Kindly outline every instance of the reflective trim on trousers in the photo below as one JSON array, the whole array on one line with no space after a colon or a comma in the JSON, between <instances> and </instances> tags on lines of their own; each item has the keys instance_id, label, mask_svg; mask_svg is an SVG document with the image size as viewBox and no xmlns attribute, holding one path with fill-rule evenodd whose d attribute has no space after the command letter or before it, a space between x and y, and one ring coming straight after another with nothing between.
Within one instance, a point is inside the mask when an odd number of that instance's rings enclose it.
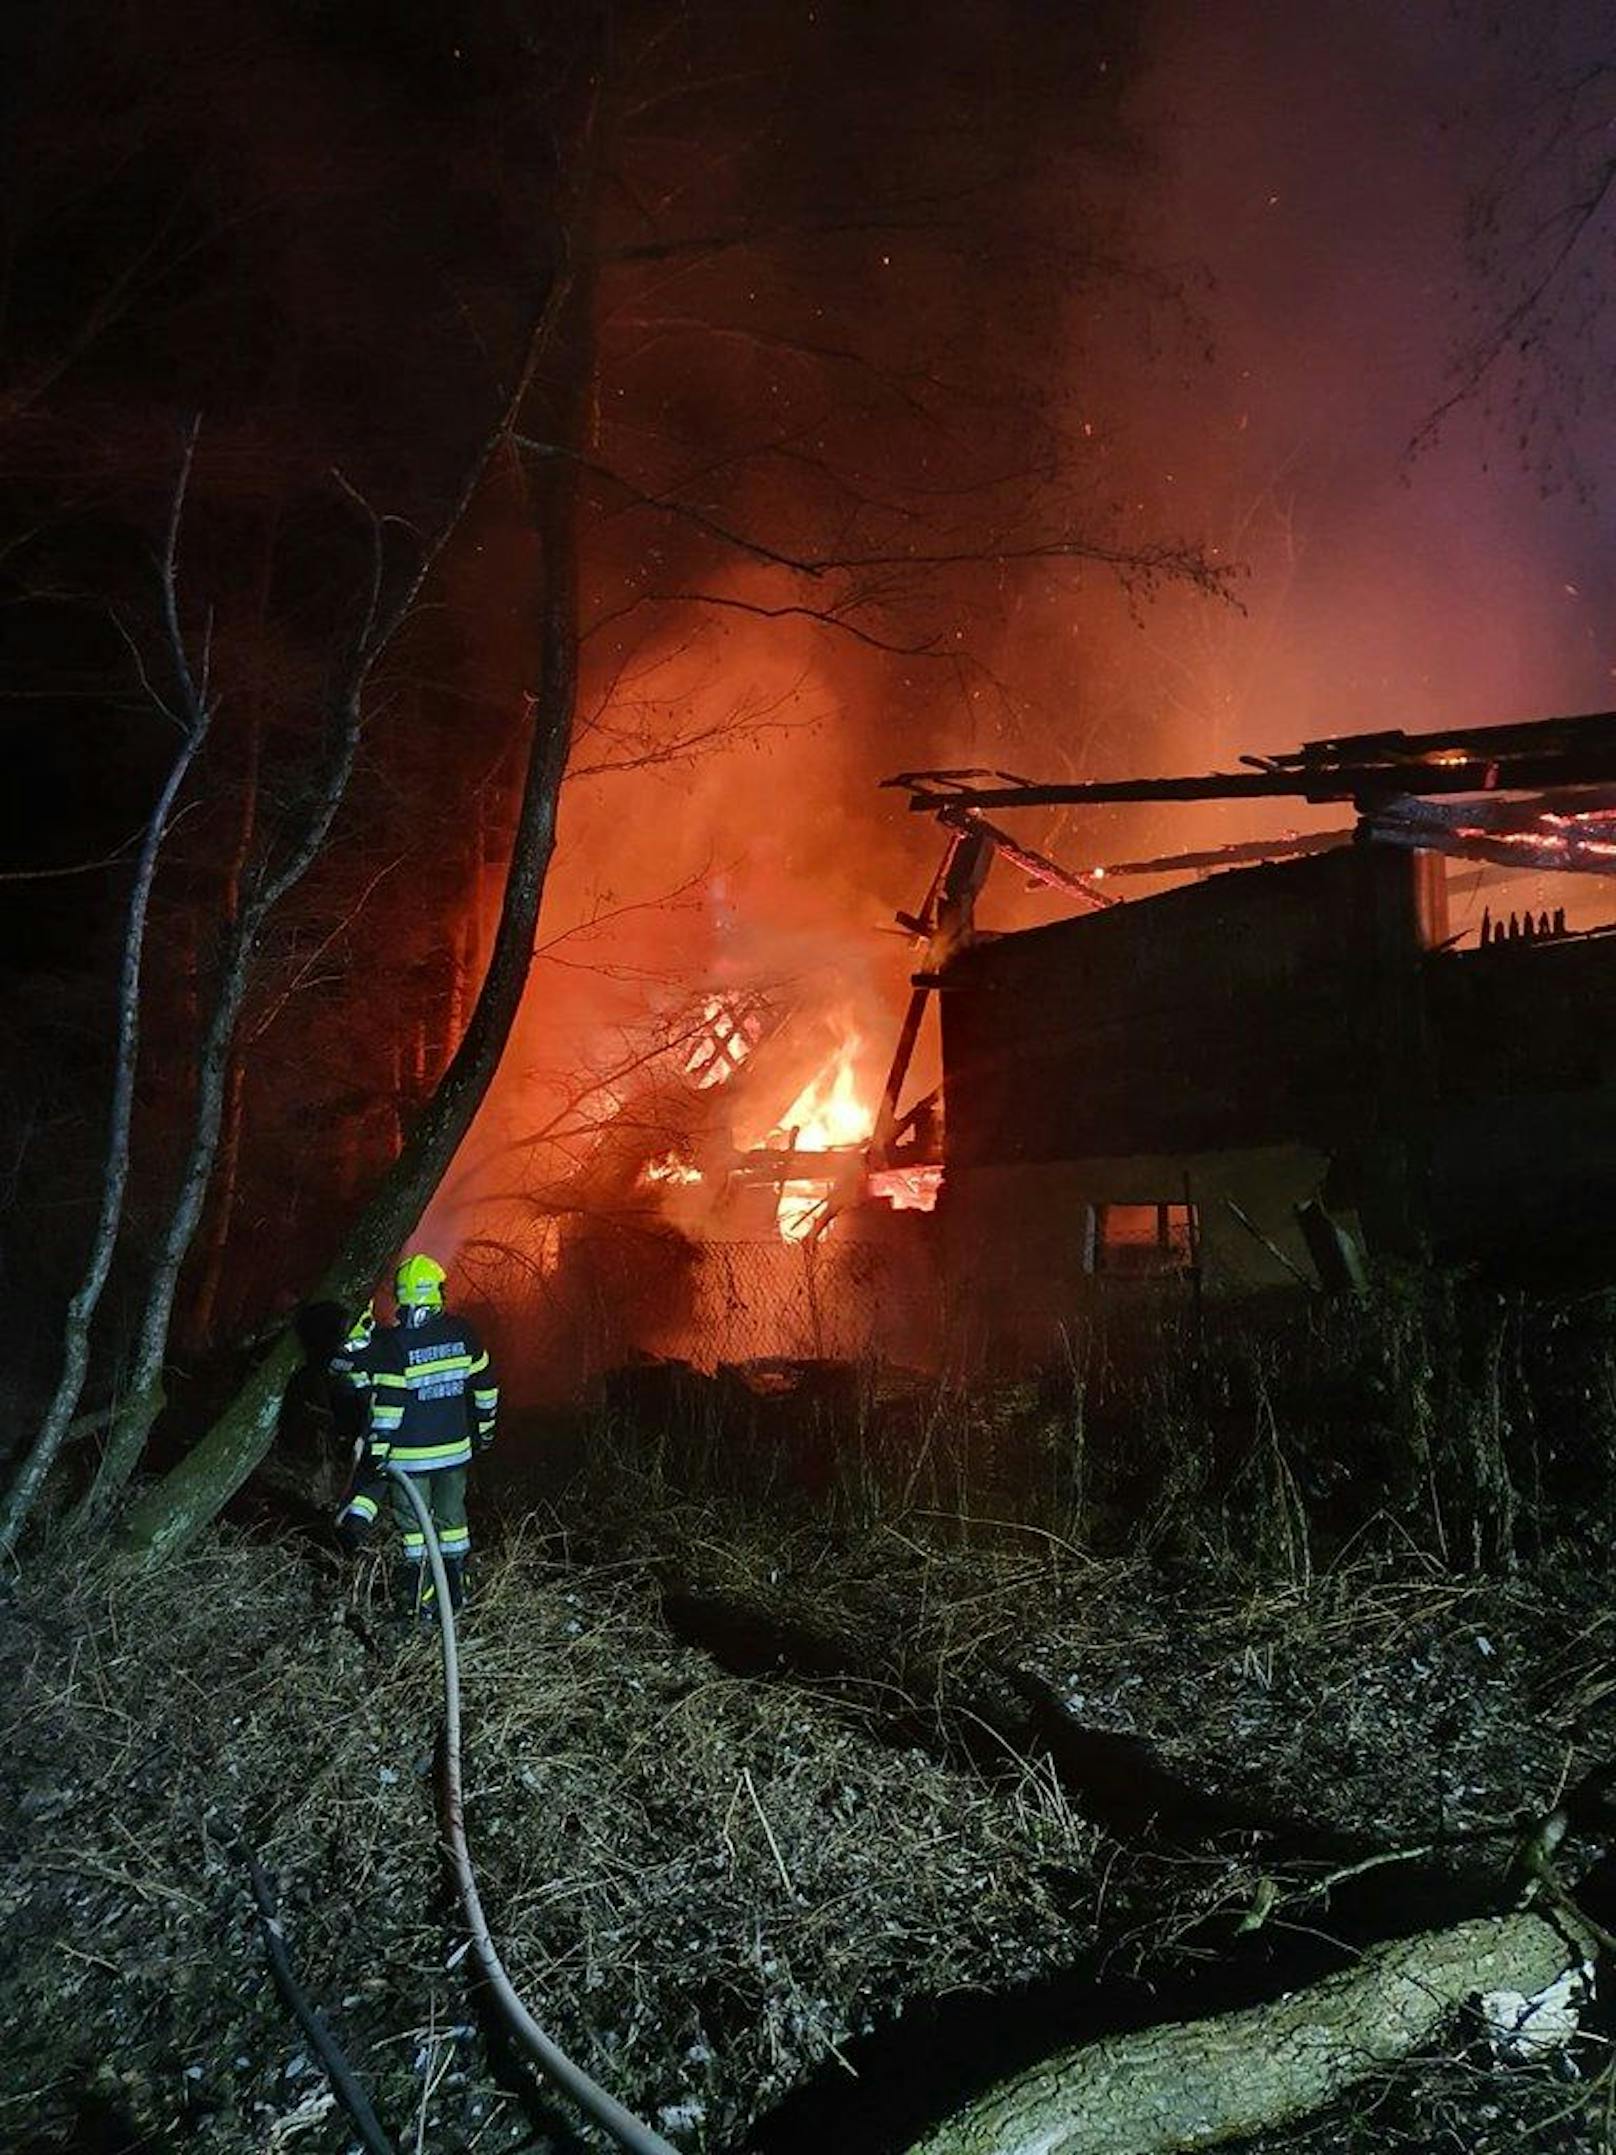
<instances>
[{"instance_id":1,"label":"reflective trim on trousers","mask_svg":"<svg viewBox=\"0 0 1616 2155\"><path fill-rule=\"evenodd\" d=\"M470 1464L472 1453L469 1439L463 1438L444 1445L415 1447L395 1443L390 1450L390 1461L408 1474L425 1474Z\"/></svg>"}]
</instances>

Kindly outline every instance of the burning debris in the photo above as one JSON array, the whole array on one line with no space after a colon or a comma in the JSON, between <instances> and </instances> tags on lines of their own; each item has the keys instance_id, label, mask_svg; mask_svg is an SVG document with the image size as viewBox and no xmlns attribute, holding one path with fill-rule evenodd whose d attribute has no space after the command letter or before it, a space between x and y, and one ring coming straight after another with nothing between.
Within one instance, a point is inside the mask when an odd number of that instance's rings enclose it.
<instances>
[{"instance_id":1,"label":"burning debris","mask_svg":"<svg viewBox=\"0 0 1616 2155\"><path fill-rule=\"evenodd\" d=\"M700 1090L723 1083L739 1070L779 1021L766 998L760 995L709 996L702 1005L702 1026L683 1064L684 1075Z\"/></svg>"},{"instance_id":2,"label":"burning debris","mask_svg":"<svg viewBox=\"0 0 1616 2155\"><path fill-rule=\"evenodd\" d=\"M811 970L708 987L631 1044L621 1072L591 1091L592 1135L575 1150L567 1183L534 1201L552 1225L539 1269L611 1324L593 1368L643 1349L711 1366L772 1356L890 1355L933 1368L1038 1360L1095 1298L1360 1288L1370 1255L1431 1249L1472 1262L1519 1240L1519 1218L1538 1219L1541 1245L1586 1248L1616 1211L1616 1160L1601 1136L1615 1121L1588 1012L1607 1009L1615 939L1568 926L1564 891L1527 890L1501 866L1608 872L1616 857L1616 716L1418 737L1390 733L1330 741L1207 777L1041 786L991 770L907 774L913 806L936 817L944 848L921 905L896 917L913 950L909 996L888 1048L873 1001ZM1129 901L1011 836L984 812L1130 799L1202 801L1226 796L1354 802L1357 826L1115 863L1107 876L1154 876L1169 887ZM976 915L997 858L1078 908L1044 926L993 932ZM1450 862L1467 864L1477 932L1452 930ZM1476 956L1506 943L1535 952L1505 977ZM1508 897L1480 907L1481 878ZM939 1044L922 1047L934 1004Z\"/></svg>"},{"instance_id":3,"label":"burning debris","mask_svg":"<svg viewBox=\"0 0 1616 2155\"><path fill-rule=\"evenodd\" d=\"M881 1198L895 1209L929 1212L935 1209L942 1184L942 1168L940 1164L878 1169L868 1174L866 1186L871 1195Z\"/></svg>"},{"instance_id":4,"label":"burning debris","mask_svg":"<svg viewBox=\"0 0 1616 2155\"><path fill-rule=\"evenodd\" d=\"M828 1064L813 1075L790 1105L782 1119L783 1156L777 1217L782 1235L794 1240L806 1238L828 1223L832 1202L851 1177L855 1184L863 1178L863 1147L873 1128L873 1107L861 1099L856 1070L862 1041L856 1032L847 1033ZM825 1174L803 1176L788 1171L806 1163L830 1170Z\"/></svg>"},{"instance_id":5,"label":"burning debris","mask_svg":"<svg viewBox=\"0 0 1616 2155\"><path fill-rule=\"evenodd\" d=\"M1616 862L1616 713L1418 737L1391 732L1329 740L1207 776L1039 785L992 770L917 772L896 780L958 847L976 840L1027 873L1052 866L1027 846L1006 846L987 811L1140 801L1348 800L1359 810L1356 827L1119 864L1113 872L1177 878L1158 895L1100 909L1095 873L1062 882L1085 911L1049 925L994 937L967 923L917 981L942 1001L947 1120L944 1267L952 1298L1019 1360L1047 1355L1094 1293L1151 1288L1201 1295L1360 1286L1368 1253L1504 1261L1530 1215L1536 1244L1611 1270L1616 1161L1607 1142L1616 1044L1587 1014L1608 1007L1615 943L1606 931L1571 931L1559 890L1520 889L1520 872L1608 876ZM1450 924L1449 860L1510 887L1507 920L1484 908L1475 940ZM1477 974L1475 954L1503 943L1537 946L1533 966Z\"/></svg>"},{"instance_id":6,"label":"burning debris","mask_svg":"<svg viewBox=\"0 0 1616 2155\"><path fill-rule=\"evenodd\" d=\"M682 1054L681 1076L691 1092L713 1096L677 1141L647 1157L637 1176L639 1189L660 1200L678 1193L700 1193L705 1204L689 1199L688 1223L715 1239L756 1230L758 1193L772 1194L772 1228L787 1243L816 1243L842 1211L871 1201L904 1210L932 1210L941 1184L941 1159L933 1156L900 1166L879 1164L875 1144L882 1103L872 1074L871 1041L851 1010L837 1009L818 1021L805 1021L759 991L704 998L697 1040ZM756 1059L767 1042L781 1045L761 1066ZM936 1147L935 1120L923 1125L927 1146ZM795 1087L782 1110L773 1106L788 1083Z\"/></svg>"},{"instance_id":7,"label":"burning debris","mask_svg":"<svg viewBox=\"0 0 1616 2155\"><path fill-rule=\"evenodd\" d=\"M676 1187L687 1187L702 1182L701 1171L690 1162L679 1157L676 1153L668 1152L647 1162L641 1172L641 1181L650 1188L662 1183Z\"/></svg>"}]
</instances>

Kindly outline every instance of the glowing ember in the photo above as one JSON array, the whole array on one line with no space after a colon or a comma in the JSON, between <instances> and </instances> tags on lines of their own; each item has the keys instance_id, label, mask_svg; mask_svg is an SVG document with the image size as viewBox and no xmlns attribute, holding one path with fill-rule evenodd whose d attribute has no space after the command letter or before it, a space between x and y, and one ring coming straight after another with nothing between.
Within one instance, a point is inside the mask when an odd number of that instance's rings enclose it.
<instances>
[{"instance_id":1,"label":"glowing ember","mask_svg":"<svg viewBox=\"0 0 1616 2155\"><path fill-rule=\"evenodd\" d=\"M671 1151L645 1163L640 1174L640 1181L647 1185L688 1185L700 1182L702 1178L698 1168Z\"/></svg>"},{"instance_id":2,"label":"glowing ember","mask_svg":"<svg viewBox=\"0 0 1616 2155\"><path fill-rule=\"evenodd\" d=\"M869 1195L883 1200L896 1210L931 1211L935 1208L942 1180L942 1167L932 1164L879 1170L870 1174L866 1185Z\"/></svg>"},{"instance_id":3,"label":"glowing ember","mask_svg":"<svg viewBox=\"0 0 1616 2155\"><path fill-rule=\"evenodd\" d=\"M1584 855L1604 859L1616 859L1616 842L1575 835L1567 836L1563 831L1496 831L1485 827L1457 826L1457 835L1470 842L1514 847L1535 852L1549 851L1568 855ZM1567 825L1582 822L1581 818L1553 818Z\"/></svg>"}]
</instances>

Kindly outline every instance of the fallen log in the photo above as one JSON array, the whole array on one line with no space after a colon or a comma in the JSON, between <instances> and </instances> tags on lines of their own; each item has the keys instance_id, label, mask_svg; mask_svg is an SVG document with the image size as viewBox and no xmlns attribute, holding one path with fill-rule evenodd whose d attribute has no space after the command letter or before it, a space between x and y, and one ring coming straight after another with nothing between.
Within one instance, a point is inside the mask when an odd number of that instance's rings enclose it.
<instances>
[{"instance_id":1,"label":"fallen log","mask_svg":"<svg viewBox=\"0 0 1616 2155\"><path fill-rule=\"evenodd\" d=\"M1246 2010L1191 2022L1161 2024L1060 2052L988 2091L914 2144L908 2155L1178 2155L1290 2122L1324 2107L1355 2084L1425 2046L1469 1996L1507 1988L1533 1996L1592 1954L1590 1941L1528 1909L1396 1940L1365 1951L1352 1966L1303 1991Z\"/></svg>"}]
</instances>

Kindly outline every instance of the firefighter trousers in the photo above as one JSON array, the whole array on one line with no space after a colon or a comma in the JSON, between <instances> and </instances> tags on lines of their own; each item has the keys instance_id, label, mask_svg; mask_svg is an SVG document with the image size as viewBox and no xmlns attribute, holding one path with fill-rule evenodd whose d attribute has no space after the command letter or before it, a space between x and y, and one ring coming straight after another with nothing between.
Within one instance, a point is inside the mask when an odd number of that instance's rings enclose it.
<instances>
[{"instance_id":1,"label":"firefighter trousers","mask_svg":"<svg viewBox=\"0 0 1616 2155\"><path fill-rule=\"evenodd\" d=\"M459 1466L410 1476L411 1483L426 1503L442 1552L452 1608L459 1610L464 1601L464 1567L470 1544L466 1507L467 1467ZM425 1535L406 1491L391 1479L389 1485L392 1514L402 1540L402 1560L394 1580L399 1605L416 1614L429 1614L435 1605L436 1589L427 1560Z\"/></svg>"},{"instance_id":2,"label":"firefighter trousers","mask_svg":"<svg viewBox=\"0 0 1616 2155\"><path fill-rule=\"evenodd\" d=\"M354 1550L369 1540L385 1496L401 1541L401 1556L394 1572L394 1596L403 1613L430 1616L435 1608L436 1592L427 1557L424 1532L406 1491L392 1477L373 1471L358 1485L338 1521L338 1532L345 1545ZM471 1545L466 1510L467 1468L463 1465L409 1476L413 1487L425 1503L441 1546L452 1608L461 1608L464 1597L464 1566Z\"/></svg>"}]
</instances>

